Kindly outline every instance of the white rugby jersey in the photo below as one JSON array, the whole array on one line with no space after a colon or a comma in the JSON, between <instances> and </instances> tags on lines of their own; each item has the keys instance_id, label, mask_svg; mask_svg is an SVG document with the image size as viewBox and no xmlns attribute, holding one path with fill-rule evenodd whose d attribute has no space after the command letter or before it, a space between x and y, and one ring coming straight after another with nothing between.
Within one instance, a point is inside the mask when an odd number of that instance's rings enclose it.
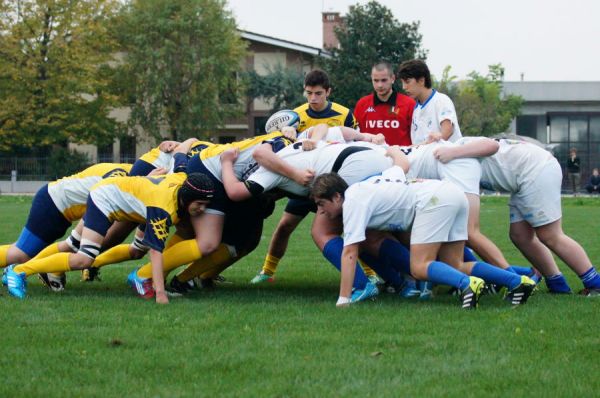
<instances>
[{"instance_id":1,"label":"white rugby jersey","mask_svg":"<svg viewBox=\"0 0 600 398\"><path fill-rule=\"evenodd\" d=\"M300 169L311 169L315 171L315 177L327 173L331 172L337 158L344 149L357 146L370 148L370 150L356 153L351 156L343 163L345 167L351 162L363 162L365 158L370 158L375 157L374 163L378 161L386 164L382 169L389 167L392 163L391 159L384 157L385 152L385 148L380 146L365 142L355 142L351 144L318 141L317 148L311 151L303 151L300 143L296 143L285 148L279 151L277 155L294 167ZM271 171L261 166L257 171L253 173L248 177L247 182L255 183L263 187L265 191L278 188L290 193L301 196L308 196L310 193L310 187L302 186L286 177Z\"/></svg>"},{"instance_id":2,"label":"white rugby jersey","mask_svg":"<svg viewBox=\"0 0 600 398\"><path fill-rule=\"evenodd\" d=\"M346 141L341 130L339 126L329 127L326 135L322 140L327 142L331 142L348 143L354 141ZM297 135L297 140L308 139L312 137L312 133L313 127L312 127Z\"/></svg>"},{"instance_id":3,"label":"white rugby jersey","mask_svg":"<svg viewBox=\"0 0 600 398\"><path fill-rule=\"evenodd\" d=\"M366 229L371 229L389 231L406 231L410 229L415 217L416 210L424 207L430 200L442 182L435 180L407 180L403 171L398 165L384 171L380 176L375 176L352 185L345 191L343 209L344 246L364 241Z\"/></svg>"},{"instance_id":4,"label":"white rugby jersey","mask_svg":"<svg viewBox=\"0 0 600 398\"><path fill-rule=\"evenodd\" d=\"M554 158L552 154L536 145L522 141L507 139L499 139L499 149L497 153L491 156L480 158L481 168L482 173L481 180L481 186L485 189L500 191L510 193L517 192L522 182L536 178L540 171L546 166L546 162ZM465 137L457 142L459 145L465 143L472 142L480 137Z\"/></svg>"},{"instance_id":5,"label":"white rugby jersey","mask_svg":"<svg viewBox=\"0 0 600 398\"><path fill-rule=\"evenodd\" d=\"M420 144L425 142L431 132L439 132L441 124L444 120L450 120L454 128L453 133L448 139L448 141L454 142L462 137L454 105L452 101L447 95L438 92L434 89L430 97L423 104L417 103L414 108L411 129L411 140L413 144Z\"/></svg>"},{"instance_id":6,"label":"white rugby jersey","mask_svg":"<svg viewBox=\"0 0 600 398\"><path fill-rule=\"evenodd\" d=\"M457 145L446 141L441 141L423 145L399 147L407 156L410 166L407 176L409 179L420 178L430 179L449 180L466 193L478 195L481 175L481 167L477 159L471 158L459 158L445 164L436 160L433 153L436 147L447 145L452 146Z\"/></svg>"}]
</instances>

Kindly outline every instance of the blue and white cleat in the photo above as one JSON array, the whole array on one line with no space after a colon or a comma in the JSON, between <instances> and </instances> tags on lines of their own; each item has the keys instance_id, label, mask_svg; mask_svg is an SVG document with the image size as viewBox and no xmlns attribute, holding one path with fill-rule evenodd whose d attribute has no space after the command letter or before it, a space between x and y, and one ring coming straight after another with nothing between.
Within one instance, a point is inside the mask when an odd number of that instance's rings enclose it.
<instances>
[{"instance_id":1,"label":"blue and white cleat","mask_svg":"<svg viewBox=\"0 0 600 398\"><path fill-rule=\"evenodd\" d=\"M406 279L399 293L401 297L406 298L415 298L420 296L421 292L417 287L416 285L416 281L415 281L411 279Z\"/></svg>"},{"instance_id":2,"label":"blue and white cleat","mask_svg":"<svg viewBox=\"0 0 600 398\"><path fill-rule=\"evenodd\" d=\"M12 264L7 266L3 269L2 278L2 283L5 287L6 286L8 285L7 274L8 270L13 268L15 265L16 264Z\"/></svg>"},{"instance_id":3,"label":"blue and white cleat","mask_svg":"<svg viewBox=\"0 0 600 398\"><path fill-rule=\"evenodd\" d=\"M139 296L145 299L149 299L155 297L155 292L153 287L151 278L140 278L137 274L137 268L128 275L127 282L136 293Z\"/></svg>"},{"instance_id":4,"label":"blue and white cleat","mask_svg":"<svg viewBox=\"0 0 600 398\"><path fill-rule=\"evenodd\" d=\"M363 289L356 289L352 292L351 299L351 303L355 303L376 297L379 293L377 286L372 283L368 282Z\"/></svg>"},{"instance_id":5,"label":"blue and white cleat","mask_svg":"<svg viewBox=\"0 0 600 398\"><path fill-rule=\"evenodd\" d=\"M418 283L419 291L419 300L429 300L432 298L433 294L432 290L433 286L433 284L429 281L421 281Z\"/></svg>"},{"instance_id":6,"label":"blue and white cleat","mask_svg":"<svg viewBox=\"0 0 600 398\"><path fill-rule=\"evenodd\" d=\"M20 299L24 299L26 295L27 280L24 272L20 273L16 273L13 269L14 266L7 267L6 275L7 285L9 294Z\"/></svg>"}]
</instances>

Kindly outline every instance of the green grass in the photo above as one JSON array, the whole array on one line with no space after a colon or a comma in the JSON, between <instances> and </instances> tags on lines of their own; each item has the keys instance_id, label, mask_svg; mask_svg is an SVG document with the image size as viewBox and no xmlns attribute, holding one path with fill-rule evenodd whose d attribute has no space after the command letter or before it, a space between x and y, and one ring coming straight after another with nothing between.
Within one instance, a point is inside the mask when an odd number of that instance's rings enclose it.
<instances>
[{"instance_id":1,"label":"green grass","mask_svg":"<svg viewBox=\"0 0 600 398\"><path fill-rule=\"evenodd\" d=\"M30 281L27 300L19 301L4 293L0 300L0 334L2 341L0 396L126 396L130 397L229 396L386 396L596 396L600 388L600 299L550 296L543 287L523 308L512 309L498 297L484 297L478 312L462 312L452 297L442 295L427 303L409 301L390 295L343 310L335 309L339 275L327 264L310 240L307 221L294 236L288 253L279 268L276 283L255 287L247 283L260 267L272 231L282 207L267 223L259 249L224 273L234 284L172 300L168 307L135 298L125 283L126 274L141 261L104 268L101 283L79 283L79 274L71 273L66 291L59 294L46 291L34 277ZM564 204L564 229L587 249L593 261L599 258L600 201L589 199L565 199ZM525 264L522 258L509 242L507 198L485 197L482 206L483 230L498 244L512 263ZM31 198L0 197L0 242L15 241L26 218ZM560 263L574 290L582 287L577 278Z\"/></svg>"}]
</instances>

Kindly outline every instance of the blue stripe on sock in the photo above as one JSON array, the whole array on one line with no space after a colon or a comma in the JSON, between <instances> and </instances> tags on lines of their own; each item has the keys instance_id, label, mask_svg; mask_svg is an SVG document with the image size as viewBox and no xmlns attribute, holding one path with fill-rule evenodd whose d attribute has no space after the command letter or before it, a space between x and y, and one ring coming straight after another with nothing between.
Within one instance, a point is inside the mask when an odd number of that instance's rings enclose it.
<instances>
[{"instance_id":1,"label":"blue stripe on sock","mask_svg":"<svg viewBox=\"0 0 600 398\"><path fill-rule=\"evenodd\" d=\"M600 276L594 267L592 266L590 269L580 276L580 278L586 288L590 288L595 289L600 288Z\"/></svg>"}]
</instances>

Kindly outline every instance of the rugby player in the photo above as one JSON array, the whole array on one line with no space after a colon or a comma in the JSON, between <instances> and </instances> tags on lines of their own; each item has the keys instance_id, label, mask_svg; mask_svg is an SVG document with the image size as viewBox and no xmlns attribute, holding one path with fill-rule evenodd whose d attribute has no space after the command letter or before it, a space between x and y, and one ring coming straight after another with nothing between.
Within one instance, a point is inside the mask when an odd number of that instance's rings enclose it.
<instances>
[{"instance_id":1,"label":"rugby player","mask_svg":"<svg viewBox=\"0 0 600 398\"><path fill-rule=\"evenodd\" d=\"M463 308L476 308L485 281L505 285L510 289L506 298L513 305L524 304L535 287L535 282L525 276L520 276L482 262L463 263L464 244L467 237L467 227L468 203L463 192L448 181L427 180L407 181L405 174L410 164L398 147L391 147L387 154L394 158L394 166L380 174L350 186L336 173L320 175L316 180L311 192L321 214L331 219L343 217L344 243L342 258L342 273L338 306L346 306L355 301L351 291L355 263L359 252L359 244L365 240L365 230L370 229L396 231L411 230L410 245L410 269L403 270L418 279L452 286L459 289Z\"/></svg>"},{"instance_id":2,"label":"rugby player","mask_svg":"<svg viewBox=\"0 0 600 398\"><path fill-rule=\"evenodd\" d=\"M26 278L33 274L43 272L62 272L89 267L99 253L105 236L112 223L116 221L128 221L146 225L142 243L149 252L153 267L153 273L157 303L169 303L165 292L162 268L162 253L170 225L178 223L181 218L187 215L193 218L202 214L207 205L215 196L215 188L210 179L201 173L187 174L180 172L160 177L113 177L103 180L92 187L88 200L79 250L75 253L59 253L42 259L30 261L8 270L7 274L9 294L23 299L26 294ZM132 278L128 281L133 285L140 281Z\"/></svg>"},{"instance_id":3,"label":"rugby player","mask_svg":"<svg viewBox=\"0 0 600 398\"><path fill-rule=\"evenodd\" d=\"M564 261L580 278L584 286L581 294L587 296L600 296L600 277L585 251L580 244L565 234L562 227L561 192L562 170L556 158L549 152L533 144L521 141L504 139L494 140L482 137L465 137L457 142L458 146L436 148L435 156L442 162L449 162L462 157L478 157L481 164L481 186L487 189L510 193L510 237L514 244L523 254L544 276L550 293L570 293L571 290L552 256L552 252ZM494 143L500 147L495 154L487 157L482 148Z\"/></svg>"}]
</instances>

